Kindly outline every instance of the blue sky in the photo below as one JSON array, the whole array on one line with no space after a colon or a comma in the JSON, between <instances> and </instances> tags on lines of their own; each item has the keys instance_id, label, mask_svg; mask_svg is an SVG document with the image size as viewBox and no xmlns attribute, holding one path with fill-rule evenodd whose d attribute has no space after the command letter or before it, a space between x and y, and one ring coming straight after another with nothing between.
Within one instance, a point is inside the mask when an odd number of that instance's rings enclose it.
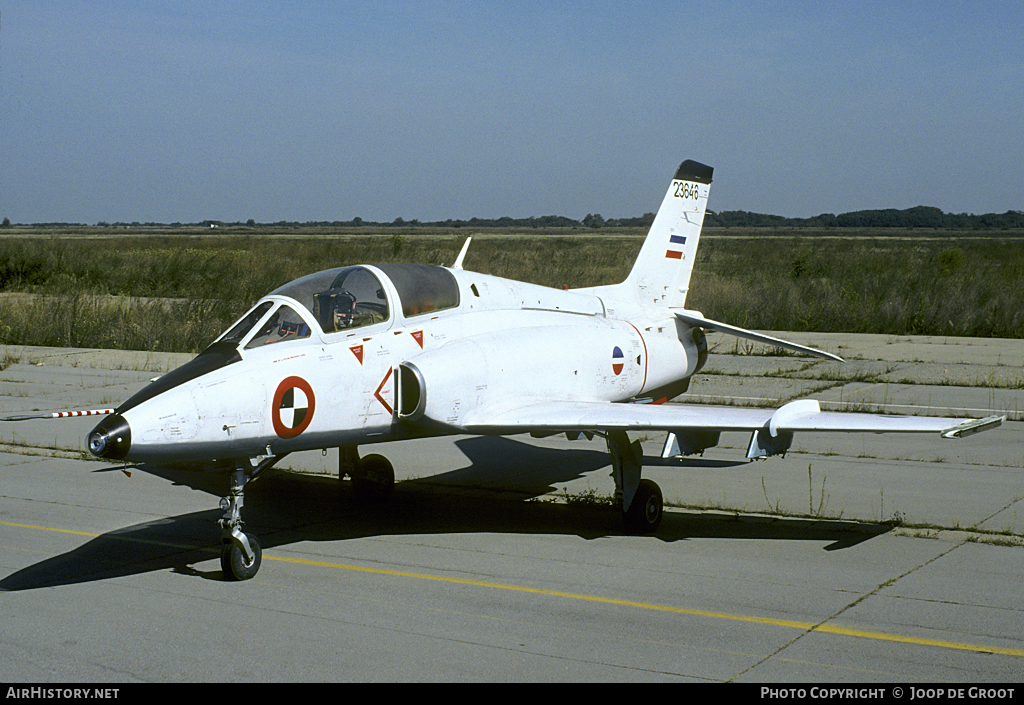
<instances>
[{"instance_id":1,"label":"blue sky","mask_svg":"<svg viewBox=\"0 0 1024 705\"><path fill-rule=\"evenodd\" d=\"M0 214L16 222L180 221L395 220L546 215L628 217L655 210L677 165L688 157L716 167L709 207L800 217L865 209L930 205L952 213L1024 210L1024 2L625 2L195 2L0 0Z\"/></svg>"}]
</instances>

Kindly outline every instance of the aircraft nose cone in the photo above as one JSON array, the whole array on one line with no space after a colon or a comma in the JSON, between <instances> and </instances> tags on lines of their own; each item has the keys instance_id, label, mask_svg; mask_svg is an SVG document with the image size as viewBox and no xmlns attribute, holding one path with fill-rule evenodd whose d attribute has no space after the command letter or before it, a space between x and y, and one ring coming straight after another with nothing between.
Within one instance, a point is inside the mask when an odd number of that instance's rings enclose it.
<instances>
[{"instance_id":1,"label":"aircraft nose cone","mask_svg":"<svg viewBox=\"0 0 1024 705\"><path fill-rule=\"evenodd\" d=\"M125 418L118 413L107 417L97 425L89 435L87 440L90 452L96 457L113 460L119 460L125 458L130 450L131 442L131 429Z\"/></svg>"}]
</instances>

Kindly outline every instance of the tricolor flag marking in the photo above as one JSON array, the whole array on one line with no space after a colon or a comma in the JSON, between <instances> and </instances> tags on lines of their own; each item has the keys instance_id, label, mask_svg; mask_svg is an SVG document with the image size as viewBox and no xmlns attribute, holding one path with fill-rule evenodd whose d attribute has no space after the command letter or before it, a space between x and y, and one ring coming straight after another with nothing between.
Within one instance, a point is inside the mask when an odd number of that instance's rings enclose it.
<instances>
[{"instance_id":1,"label":"tricolor flag marking","mask_svg":"<svg viewBox=\"0 0 1024 705\"><path fill-rule=\"evenodd\" d=\"M621 349L617 346L614 346L612 354L612 370L615 375L619 375L622 371L624 367L624 355Z\"/></svg>"},{"instance_id":2,"label":"tricolor flag marking","mask_svg":"<svg viewBox=\"0 0 1024 705\"><path fill-rule=\"evenodd\" d=\"M681 235L670 235L670 245L686 245L686 237ZM682 259L682 251L670 249L666 253L666 258L675 259Z\"/></svg>"}]
</instances>

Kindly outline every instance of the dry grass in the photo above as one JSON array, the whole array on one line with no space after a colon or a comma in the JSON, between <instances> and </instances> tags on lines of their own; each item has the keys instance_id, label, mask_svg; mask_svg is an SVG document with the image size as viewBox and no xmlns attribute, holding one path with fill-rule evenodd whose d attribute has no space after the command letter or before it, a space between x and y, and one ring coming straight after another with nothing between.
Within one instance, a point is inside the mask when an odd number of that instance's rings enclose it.
<instances>
[{"instance_id":1,"label":"dry grass","mask_svg":"<svg viewBox=\"0 0 1024 705\"><path fill-rule=\"evenodd\" d=\"M110 234L109 229L89 228L24 237L0 237L0 292L28 292L37 296L0 298L0 343L177 351L199 351L260 296L286 282L311 272L352 263L404 261L450 265L468 234L475 237L465 263L467 269L557 287L575 287L613 283L624 279L642 243L643 231L583 233L564 230L520 232L412 229L362 232L323 229L241 232L224 235L160 231L143 236ZM1024 238L951 233L842 237L711 232L702 241L688 305L711 317L754 329L1024 338Z\"/></svg>"}]
</instances>

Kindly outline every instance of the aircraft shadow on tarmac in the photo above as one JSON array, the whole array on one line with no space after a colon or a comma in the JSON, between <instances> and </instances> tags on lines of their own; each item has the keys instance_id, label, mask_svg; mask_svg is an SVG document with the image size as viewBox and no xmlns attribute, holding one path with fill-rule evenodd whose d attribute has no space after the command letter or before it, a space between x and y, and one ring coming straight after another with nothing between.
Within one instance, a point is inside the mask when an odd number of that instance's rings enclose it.
<instances>
[{"instance_id":1,"label":"aircraft shadow on tarmac","mask_svg":"<svg viewBox=\"0 0 1024 705\"><path fill-rule=\"evenodd\" d=\"M608 467L608 454L593 450L547 449L505 438L481 437L456 442L471 462L469 466L431 477L398 482L390 502L377 505L356 501L349 484L334 477L310 476L272 470L247 487L244 514L246 530L256 535L265 551L303 541L342 541L373 536L464 533L576 535L587 540L624 534L619 510L609 506L529 501L553 491L555 484L582 477L584 473ZM220 556L219 508L210 509L147 522L103 534L74 550L27 567L0 580L0 592L67 585L166 570L218 580L224 579L221 570L200 571L192 566ZM726 538L764 540L800 540L826 543L824 550L845 549L891 530L889 526L814 519L708 514L693 510L672 509L666 513L657 534L643 539L673 542L705 538ZM174 483L219 496L227 491L227 471L215 472L159 466L136 466L136 470L160 476ZM661 460L647 459L644 464L655 464Z\"/></svg>"}]
</instances>

